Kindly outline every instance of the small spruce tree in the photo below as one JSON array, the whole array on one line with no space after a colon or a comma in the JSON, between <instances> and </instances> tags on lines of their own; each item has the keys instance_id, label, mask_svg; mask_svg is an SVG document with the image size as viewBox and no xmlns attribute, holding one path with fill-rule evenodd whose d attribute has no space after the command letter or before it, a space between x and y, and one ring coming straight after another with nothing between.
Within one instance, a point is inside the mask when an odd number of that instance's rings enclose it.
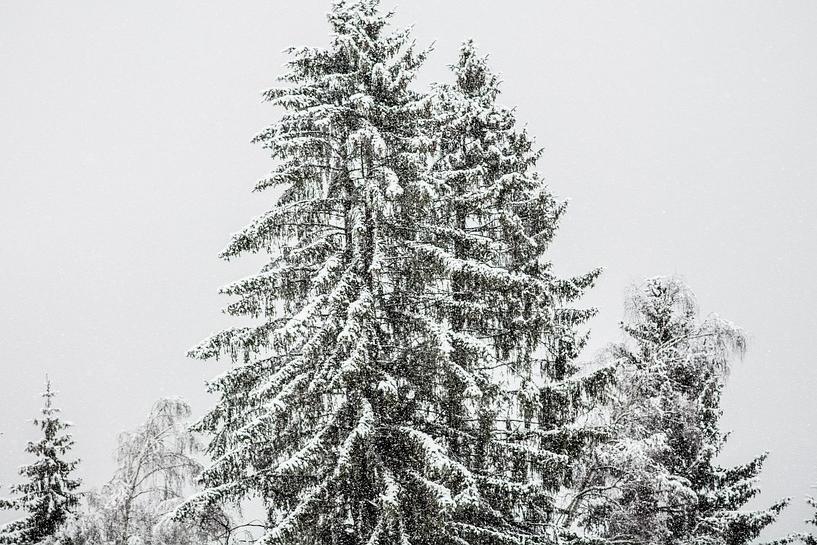
<instances>
[{"instance_id":1,"label":"small spruce tree","mask_svg":"<svg viewBox=\"0 0 817 545\"><path fill-rule=\"evenodd\" d=\"M425 54L417 52L408 31L391 32L386 26L391 15L380 14L377 0L335 1L328 18L334 34L329 48L293 48L285 87L266 92L267 99L285 110L280 120L257 137L278 163L273 173L258 184L257 189L280 188L276 206L235 236L223 254L227 260L247 252L267 252L271 259L258 274L230 285L222 291L239 299L227 308L230 314L261 319L258 325L219 332L191 352L204 359L227 353L238 364L210 384L211 390L220 394L220 402L197 426L212 437L209 448L215 462L201 474L206 489L178 510L183 517L219 500L237 501L260 496L268 511L264 543L364 543L409 542L422 535L433 541L447 541L444 522L457 500L447 485L454 480L462 491L470 490L467 469L449 458L421 424L428 416L421 393L436 370L415 365L413 327L399 312L419 289L403 271L407 219L426 200L422 150L426 145L417 123L425 116L427 100L408 87Z\"/></svg>"},{"instance_id":2,"label":"small spruce tree","mask_svg":"<svg viewBox=\"0 0 817 545\"><path fill-rule=\"evenodd\" d=\"M64 431L72 425L59 417L60 409L53 406L53 399L56 394L51 387L51 382L47 378L45 391L42 395L45 399L45 404L41 411L42 416L33 422L42 432L43 436L38 442L29 442L25 450L37 458L35 462L21 467L18 473L29 480L11 487L12 497L8 499L0 499L0 509L24 511L28 514L23 518L9 523L0 528L0 543L20 545L35 544L54 534L65 521L79 500L75 492L81 482L71 476L79 461L65 461L74 443L71 435Z\"/></svg>"}]
</instances>

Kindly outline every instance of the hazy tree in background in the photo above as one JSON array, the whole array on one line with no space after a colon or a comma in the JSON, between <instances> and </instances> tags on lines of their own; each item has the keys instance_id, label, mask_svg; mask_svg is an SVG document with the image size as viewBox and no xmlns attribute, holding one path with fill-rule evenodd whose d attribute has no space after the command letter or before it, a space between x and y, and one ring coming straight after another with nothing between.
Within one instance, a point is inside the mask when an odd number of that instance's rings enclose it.
<instances>
[{"instance_id":1,"label":"hazy tree in background","mask_svg":"<svg viewBox=\"0 0 817 545\"><path fill-rule=\"evenodd\" d=\"M34 420L34 424L40 428L43 436L38 442L29 442L25 450L37 458L35 462L21 467L19 473L29 481L11 487L12 498L0 500L0 509L20 510L28 513L25 517L0 527L0 542L21 545L38 543L55 532L63 524L79 501L75 492L81 482L71 476L79 461L66 461L67 457L74 443L70 434L64 431L72 425L59 417L60 409L53 406L53 399L56 394L52 389L50 380L46 379L46 389L42 396L46 399L39 418Z\"/></svg>"},{"instance_id":2,"label":"hazy tree in background","mask_svg":"<svg viewBox=\"0 0 817 545\"><path fill-rule=\"evenodd\" d=\"M116 454L117 469L113 478L99 491L85 494L85 506L51 541L61 545L199 545L209 543L227 543L232 528L230 519L226 514L215 508L196 521L177 522L167 516L179 504L195 483L202 466L196 458L201 449L189 428L190 406L179 398L164 398L154 404L145 422L134 430L120 434Z\"/></svg>"},{"instance_id":3,"label":"hazy tree in background","mask_svg":"<svg viewBox=\"0 0 817 545\"><path fill-rule=\"evenodd\" d=\"M787 502L782 501L764 510L750 511L742 509L759 491L755 483L766 455L760 456L747 464L734 467L721 467L714 461L726 439L719 426L721 393L731 360L745 351L746 343L742 330L715 315L700 321L694 296L684 283L673 277L654 277L634 289L628 300L629 319L623 328L630 342L611 348L610 355L619 365L619 392L610 412L617 438L599 451L600 464L611 472L606 483L612 492L606 502L600 502L607 537L619 542L642 543L739 545L749 543L767 526L773 522Z\"/></svg>"}]
</instances>

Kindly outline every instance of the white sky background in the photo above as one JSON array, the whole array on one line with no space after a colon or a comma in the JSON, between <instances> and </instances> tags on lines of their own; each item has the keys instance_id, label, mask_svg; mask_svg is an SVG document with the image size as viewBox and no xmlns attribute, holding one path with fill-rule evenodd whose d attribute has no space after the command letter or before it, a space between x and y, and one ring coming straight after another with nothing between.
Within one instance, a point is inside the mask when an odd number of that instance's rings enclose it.
<instances>
[{"instance_id":1,"label":"white sky background","mask_svg":"<svg viewBox=\"0 0 817 545\"><path fill-rule=\"evenodd\" d=\"M115 433L140 423L155 398L179 394L191 400L198 415L213 403L202 383L224 367L185 359L184 352L211 331L227 325L217 287L256 270L257 258L224 264L215 257L231 234L270 205L270 196L249 191L272 164L248 139L275 117L275 109L259 102L259 91L275 83L288 45L326 44L328 1L244 0L238 3L151 2L0 2L0 433L0 483L16 482L15 467L29 461L22 448L38 434L29 421L38 411L45 372L51 373L65 417L72 421L86 486L101 484L111 473ZM678 273L692 285L705 312L716 311L747 329L752 340L747 358L734 367L724 402L724 426L734 431L723 458L729 462L745 461L766 449L772 452L762 479L764 503L789 495L794 502L770 535L798 528L809 512L802 499L817 480L817 375L811 345L817 326L817 291L814 284L817 178L817 2L605 2L405 0L398 10L398 24L415 24L419 43L437 42L421 80L444 79L461 40L473 36L505 80L502 102L513 106L547 152L540 166L556 194L572 199L552 254L557 270L567 275L602 265L607 270L585 302L601 309L593 327L592 349L617 339L625 287L646 275Z\"/></svg>"}]
</instances>

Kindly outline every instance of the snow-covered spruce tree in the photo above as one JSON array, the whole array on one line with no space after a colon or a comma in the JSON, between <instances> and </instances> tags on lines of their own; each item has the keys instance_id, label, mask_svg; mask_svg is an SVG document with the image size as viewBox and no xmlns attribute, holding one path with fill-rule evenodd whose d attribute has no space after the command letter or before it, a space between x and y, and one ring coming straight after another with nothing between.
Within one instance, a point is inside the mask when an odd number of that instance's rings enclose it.
<instances>
[{"instance_id":1,"label":"snow-covered spruce tree","mask_svg":"<svg viewBox=\"0 0 817 545\"><path fill-rule=\"evenodd\" d=\"M612 347L610 354L619 364L619 393L612 409L613 427L619 434L600 450L601 465L612 468L606 487L612 491L597 513L607 536L617 542L660 544L736 545L750 543L766 527L773 522L789 500L781 501L764 510L751 511L742 509L759 491L755 483L767 455L759 456L747 464L733 467L721 467L714 461L727 439L719 428L721 395L730 361L745 350L745 337L738 327L714 315L700 321L694 296L684 283L673 277L654 277L634 289L628 303L630 318L623 328L631 342Z\"/></svg>"},{"instance_id":2,"label":"snow-covered spruce tree","mask_svg":"<svg viewBox=\"0 0 817 545\"><path fill-rule=\"evenodd\" d=\"M567 280L556 279L545 256L565 207L557 203L535 169L540 153L524 130L518 129L513 111L498 105L499 81L470 40L461 47L459 61L452 67L455 83L433 87L433 118L428 122L435 141L431 165L433 197L417 223L410 270L417 282L429 285L418 302L404 313L428 341L428 359L441 373L427 393L431 407L439 403L440 418L430 431L454 458L472 471L481 499L494 507L495 521L478 510L460 509L456 523L467 529L491 521L497 525L511 523L521 535L548 540L557 526L570 527L575 504L563 509L554 500L562 487L572 485L572 463L593 432L575 422L610 377L606 369L577 378L575 360L585 340L576 331L594 312L569 307L598 276L598 270Z\"/></svg>"},{"instance_id":3,"label":"snow-covered spruce tree","mask_svg":"<svg viewBox=\"0 0 817 545\"><path fill-rule=\"evenodd\" d=\"M75 491L81 482L71 476L79 461L65 461L73 445L73 439L65 430L72 425L59 417L60 410L52 405L55 394L47 378L45 391L42 395L45 399L45 404L41 411L42 416L33 422L39 428L44 436L37 442L29 442L25 450L37 458L35 462L21 467L18 473L29 481L11 487L12 498L0 499L0 509L11 509L28 512L25 517L0 527L0 542L18 545L35 544L53 534L66 519L77 504L78 499Z\"/></svg>"},{"instance_id":4,"label":"snow-covered spruce tree","mask_svg":"<svg viewBox=\"0 0 817 545\"><path fill-rule=\"evenodd\" d=\"M563 283L554 281L540 259L560 210L529 169L536 157L524 135L512 132L507 116L499 153L488 153L498 163L482 183L489 211L466 214L466 232L480 217L491 224L475 228L475 238L496 237L488 255L480 247L458 254L450 245L456 225L440 215L449 203L441 167L429 164L428 142L437 139L439 125L426 117L428 100L407 88L422 59L406 32L390 34L374 0L336 3L329 17L334 33L329 49L296 49L285 89L269 91L267 98L286 109L281 120L258 137L278 161L278 168L257 187L284 186L276 207L235 236L223 255L229 259L243 252L267 251L272 258L259 274L226 287L223 292L240 297L227 312L260 318L260 325L219 332L193 351L204 359L228 352L238 364L210 384L222 399L198 427L214 436L209 449L216 460L202 475L207 488L178 512L181 517L213 502L259 496L268 508L269 527L263 542L310 543L498 543L545 535L540 525L528 523L531 506L541 483L520 487L531 464L542 457L512 433L522 426L510 398L519 390L492 386L489 370L515 369L508 381L518 377L547 330L556 357L569 358L577 343L570 329L587 315L557 309L557 301L574 299L594 276ZM483 292L471 305L460 305L463 288ZM439 149L435 155L442 165L449 150ZM474 414L480 426L459 420ZM478 442L465 435L484 434ZM485 318L473 315L481 305Z\"/></svg>"},{"instance_id":5,"label":"snow-covered spruce tree","mask_svg":"<svg viewBox=\"0 0 817 545\"><path fill-rule=\"evenodd\" d=\"M411 325L399 320L400 312L422 286L413 286L403 270L405 232L395 225L424 202L422 139L417 129L427 101L408 87L424 55L416 52L408 31L390 33L375 0L336 1L329 16L333 34L330 47L293 49L285 88L267 91L266 98L285 110L280 120L257 137L277 161L276 170L256 188L282 187L275 207L235 236L222 255L228 260L246 252L269 252L271 259L260 273L224 288L224 293L239 297L227 310L230 314L259 318L257 325L219 332L192 351L200 359L227 353L238 364L212 382L211 389L222 397L197 428L212 435L210 452L215 461L202 475L206 489L178 511L181 517L217 501L261 497L269 513L264 543L325 543L450 542L446 513L468 498L471 480L467 469L453 461L421 426L430 417L420 394L436 371L414 365Z\"/></svg>"}]
</instances>

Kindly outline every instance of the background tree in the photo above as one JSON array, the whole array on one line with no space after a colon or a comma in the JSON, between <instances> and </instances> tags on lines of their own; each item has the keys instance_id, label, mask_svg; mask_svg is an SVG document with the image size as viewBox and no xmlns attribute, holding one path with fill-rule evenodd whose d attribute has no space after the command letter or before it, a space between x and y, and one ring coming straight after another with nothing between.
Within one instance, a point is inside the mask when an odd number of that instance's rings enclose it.
<instances>
[{"instance_id":1,"label":"background tree","mask_svg":"<svg viewBox=\"0 0 817 545\"><path fill-rule=\"evenodd\" d=\"M767 526L773 522L788 500L778 502L767 509L752 511L744 510L745 503L760 492L755 483L767 455L761 455L745 465L722 467L714 461L727 437L719 429L721 396L730 361L746 349L745 335L738 327L714 315L699 321L695 297L686 285L673 277L654 277L634 289L628 300L629 321L622 326L630 342L612 347L609 354L619 365L617 397L612 405L611 419L617 434L612 441L599 449L597 462L609 471L607 486L613 493L599 504L605 535L619 542L683 544L743 544L751 542Z\"/></svg>"},{"instance_id":2,"label":"background tree","mask_svg":"<svg viewBox=\"0 0 817 545\"><path fill-rule=\"evenodd\" d=\"M189 431L190 406L179 398L164 398L154 403L145 422L134 430L120 434L116 452L117 469L113 478L99 491L85 494L85 507L54 536L52 543L66 545L200 545L207 543L227 543L233 528L230 518L224 511L214 508L196 521L174 522L168 515L184 498L194 485L202 467L197 458L201 448L193 434Z\"/></svg>"},{"instance_id":3,"label":"background tree","mask_svg":"<svg viewBox=\"0 0 817 545\"><path fill-rule=\"evenodd\" d=\"M28 514L23 518L0 527L0 543L12 543L18 545L34 544L55 533L77 504L78 499L75 491L81 482L71 476L79 461L65 461L74 443L70 434L64 431L72 425L59 417L60 409L53 406L53 399L56 393L52 390L50 380L46 379L46 390L42 395L45 399L45 404L41 411L42 416L33 422L39 428L44 436L37 442L29 442L25 450L37 458L35 462L21 467L18 473L29 481L11 487L12 499L0 499L0 509L10 509L24 511Z\"/></svg>"}]
</instances>

